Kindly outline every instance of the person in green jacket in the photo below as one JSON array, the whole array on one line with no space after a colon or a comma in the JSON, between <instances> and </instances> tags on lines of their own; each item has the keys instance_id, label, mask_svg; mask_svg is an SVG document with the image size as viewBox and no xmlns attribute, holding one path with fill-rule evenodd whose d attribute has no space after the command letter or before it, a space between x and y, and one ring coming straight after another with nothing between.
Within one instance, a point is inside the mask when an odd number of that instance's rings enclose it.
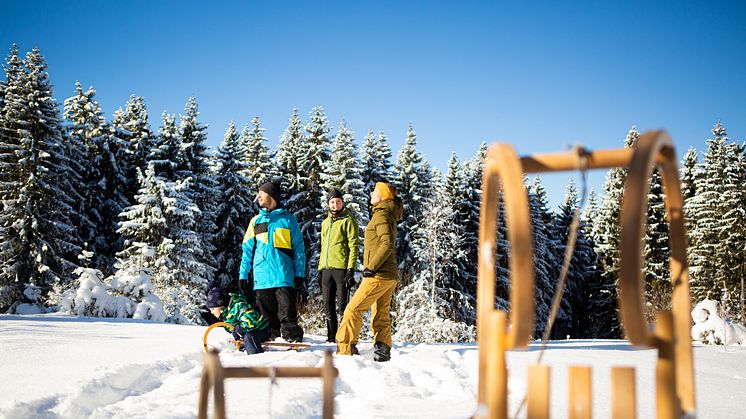
<instances>
[{"instance_id":1,"label":"person in green jacket","mask_svg":"<svg viewBox=\"0 0 746 419\"><path fill-rule=\"evenodd\" d=\"M380 362L389 361L392 343L390 309L393 293L399 279L395 247L397 236L397 224L402 216L403 207L401 199L397 197L395 188L388 183L378 182L371 194L372 215L364 234L364 262L363 281L349 302L344 313L344 317L337 334L337 353L341 355L350 355L359 354L356 346L362 325L362 314L372 307L371 326L374 337L374 360Z\"/></svg>"},{"instance_id":2,"label":"person in green jacket","mask_svg":"<svg viewBox=\"0 0 746 419\"><path fill-rule=\"evenodd\" d=\"M318 280L321 286L322 292L324 311L327 327L327 342L335 342L338 325L338 321L343 314L347 304L349 290L355 283L355 268L357 263L359 251L359 231L358 224L355 218L345 206L342 192L335 188L331 188L328 192L326 199L329 207L328 216L322 223L321 232L321 250L318 268Z\"/></svg>"},{"instance_id":3,"label":"person in green jacket","mask_svg":"<svg viewBox=\"0 0 746 419\"><path fill-rule=\"evenodd\" d=\"M270 339L270 330L268 321L261 313L254 309L243 294L227 294L221 287L212 285L208 292L206 304L211 313L218 319L234 326L232 333L236 340L242 339L244 343L242 349L249 355L264 352L261 343Z\"/></svg>"}]
</instances>

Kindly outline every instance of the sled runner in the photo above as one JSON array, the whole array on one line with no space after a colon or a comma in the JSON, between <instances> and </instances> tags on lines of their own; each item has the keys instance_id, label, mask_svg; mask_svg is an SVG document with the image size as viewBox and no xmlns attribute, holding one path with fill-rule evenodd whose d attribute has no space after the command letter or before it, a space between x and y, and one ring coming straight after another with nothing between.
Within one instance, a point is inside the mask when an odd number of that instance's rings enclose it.
<instances>
[{"instance_id":1,"label":"sled runner","mask_svg":"<svg viewBox=\"0 0 746 419\"><path fill-rule=\"evenodd\" d=\"M310 347L311 343L293 342L281 342L270 341L261 343L264 350L271 348L285 348L288 350L300 351L301 349ZM203 346L205 351L209 353L208 337L213 329L220 327L224 327L233 332L234 326L226 322L218 322L209 326L205 332L203 338ZM244 342L240 340L230 340L230 343L234 344L237 350Z\"/></svg>"}]
</instances>

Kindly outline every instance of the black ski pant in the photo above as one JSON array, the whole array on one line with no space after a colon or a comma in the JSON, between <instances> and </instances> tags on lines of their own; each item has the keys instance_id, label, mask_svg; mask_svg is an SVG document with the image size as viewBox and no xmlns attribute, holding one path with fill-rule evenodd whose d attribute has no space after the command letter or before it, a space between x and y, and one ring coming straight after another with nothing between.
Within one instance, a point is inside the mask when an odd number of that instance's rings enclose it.
<instances>
[{"instance_id":1,"label":"black ski pant","mask_svg":"<svg viewBox=\"0 0 746 419\"><path fill-rule=\"evenodd\" d=\"M281 335L285 340L293 342L302 341L304 332L302 328L298 325L298 319L296 305L296 293L294 288L290 287L281 287L277 288L272 288L255 290L257 304L263 316L268 320L270 328L274 335Z\"/></svg>"},{"instance_id":2,"label":"black ski pant","mask_svg":"<svg viewBox=\"0 0 746 419\"><path fill-rule=\"evenodd\" d=\"M338 327L339 320L343 316L348 300L348 291L345 281L346 269L323 269L321 272L321 282L324 311L327 325L327 342L334 342Z\"/></svg>"}]
</instances>

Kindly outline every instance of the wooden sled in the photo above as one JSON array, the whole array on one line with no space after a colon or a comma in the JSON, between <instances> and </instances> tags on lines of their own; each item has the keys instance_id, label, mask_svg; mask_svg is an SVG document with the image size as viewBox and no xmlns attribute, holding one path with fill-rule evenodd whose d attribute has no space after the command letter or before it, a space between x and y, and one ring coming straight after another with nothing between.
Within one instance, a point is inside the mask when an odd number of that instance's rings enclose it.
<instances>
[{"instance_id":1,"label":"wooden sled","mask_svg":"<svg viewBox=\"0 0 746 419\"><path fill-rule=\"evenodd\" d=\"M287 348L287 350L291 350L300 351L301 349L310 347L311 343L293 342L279 342L270 341L261 343L264 350L271 348ZM205 332L203 338L203 347L205 352L209 352L209 346L207 340L210 333L213 329L220 327L224 327L233 332L234 326L226 322L218 322L209 326ZM240 340L230 340L230 343L234 344L237 350L244 342Z\"/></svg>"}]
</instances>

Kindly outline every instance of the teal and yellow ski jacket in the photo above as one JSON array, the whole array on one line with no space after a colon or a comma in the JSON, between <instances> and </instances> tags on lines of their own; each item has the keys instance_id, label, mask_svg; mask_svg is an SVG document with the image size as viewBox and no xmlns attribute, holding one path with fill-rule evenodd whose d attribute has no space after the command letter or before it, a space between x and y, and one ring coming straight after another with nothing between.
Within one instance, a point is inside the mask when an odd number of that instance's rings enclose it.
<instances>
[{"instance_id":1,"label":"teal and yellow ski jacket","mask_svg":"<svg viewBox=\"0 0 746 419\"><path fill-rule=\"evenodd\" d=\"M304 244L300 228L295 217L283 208L276 208L270 212L264 209L250 221L242 245L243 252L240 269L239 280L247 280L253 270L254 290L282 287L294 287L294 277L305 277L306 261Z\"/></svg>"},{"instance_id":2,"label":"teal and yellow ski jacket","mask_svg":"<svg viewBox=\"0 0 746 419\"><path fill-rule=\"evenodd\" d=\"M344 209L342 213L336 217L329 212L327 218L322 222L321 231L321 249L318 270L327 269L355 269L358 260L360 239L359 234L359 230L357 222L348 209Z\"/></svg>"},{"instance_id":3,"label":"teal and yellow ski jacket","mask_svg":"<svg viewBox=\"0 0 746 419\"><path fill-rule=\"evenodd\" d=\"M243 295L232 293L228 295L231 297L229 304L223 311L221 315L222 320L236 327L240 327L243 333L245 333L262 330L268 327L268 321L256 310L251 306Z\"/></svg>"}]
</instances>

